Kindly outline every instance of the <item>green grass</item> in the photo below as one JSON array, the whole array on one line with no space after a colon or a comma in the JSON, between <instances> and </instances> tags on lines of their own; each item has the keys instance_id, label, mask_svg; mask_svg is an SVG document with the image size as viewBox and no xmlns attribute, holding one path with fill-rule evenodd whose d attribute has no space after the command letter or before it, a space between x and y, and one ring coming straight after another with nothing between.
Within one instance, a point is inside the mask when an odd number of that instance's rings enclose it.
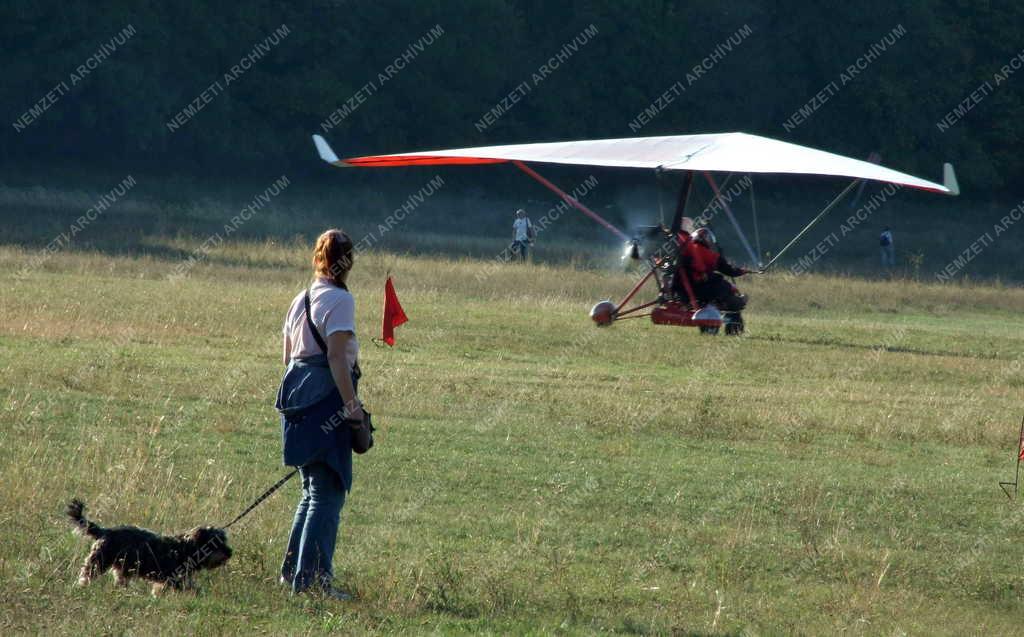
<instances>
[{"instance_id":1,"label":"green grass","mask_svg":"<svg viewBox=\"0 0 1024 637\"><path fill-rule=\"evenodd\" d=\"M131 256L65 251L19 275L34 253L0 247L0 432L0 530L0 632L86 634L552 633L715 634L1018 634L1024 615L1024 511L1001 494L996 482L1013 477L1011 457L1024 387L1024 291L1016 288L943 286L811 276L749 278L748 336L732 339L634 321L599 330L586 317L594 300L623 293L631 281L626 275L560 266L486 267L477 261L370 253L358 261L353 277L365 375L362 394L379 428L375 450L356 460L354 488L344 510L336 565L340 583L359 592L358 602L341 604L289 597L275 582L297 490L293 482L231 531L236 558L224 569L200 576L201 592L152 598L141 582L121 591L108 579L83 589L73 585L88 544L71 533L60 512L69 497L82 497L99 523L134 523L165 531L228 521L283 473L273 398L281 371L279 329L288 302L306 280L307 247L299 242L264 242L221 245L183 279L167 278L179 261L161 250ZM411 322L400 328L396 349L375 348L384 270L391 269Z\"/></svg>"}]
</instances>

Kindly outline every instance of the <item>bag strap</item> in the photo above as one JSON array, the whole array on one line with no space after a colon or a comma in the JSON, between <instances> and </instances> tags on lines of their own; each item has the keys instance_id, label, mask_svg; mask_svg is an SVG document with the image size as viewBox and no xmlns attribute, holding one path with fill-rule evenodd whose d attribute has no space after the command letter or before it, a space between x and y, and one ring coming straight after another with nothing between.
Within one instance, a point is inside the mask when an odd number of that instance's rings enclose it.
<instances>
[{"instance_id":1,"label":"bag strap","mask_svg":"<svg viewBox=\"0 0 1024 637\"><path fill-rule=\"evenodd\" d=\"M311 317L311 308L310 293L308 289L307 290L304 299L307 325L312 333L315 340L325 355L329 352L326 344L316 327Z\"/></svg>"}]
</instances>

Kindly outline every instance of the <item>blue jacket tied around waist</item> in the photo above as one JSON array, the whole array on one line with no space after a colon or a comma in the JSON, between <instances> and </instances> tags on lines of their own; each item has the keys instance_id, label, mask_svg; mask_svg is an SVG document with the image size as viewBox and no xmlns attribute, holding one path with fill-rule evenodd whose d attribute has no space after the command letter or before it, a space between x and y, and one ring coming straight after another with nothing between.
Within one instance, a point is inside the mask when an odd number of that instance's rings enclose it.
<instances>
[{"instance_id":1,"label":"blue jacket tied around waist","mask_svg":"<svg viewBox=\"0 0 1024 637\"><path fill-rule=\"evenodd\" d=\"M347 492L352 487L352 451L350 426L343 420L343 400L335 384L325 355L320 354L309 358L291 360L282 379L275 406L281 414L284 465L299 467L322 461L333 469L342 481ZM353 387L357 385L358 377L353 373Z\"/></svg>"}]
</instances>

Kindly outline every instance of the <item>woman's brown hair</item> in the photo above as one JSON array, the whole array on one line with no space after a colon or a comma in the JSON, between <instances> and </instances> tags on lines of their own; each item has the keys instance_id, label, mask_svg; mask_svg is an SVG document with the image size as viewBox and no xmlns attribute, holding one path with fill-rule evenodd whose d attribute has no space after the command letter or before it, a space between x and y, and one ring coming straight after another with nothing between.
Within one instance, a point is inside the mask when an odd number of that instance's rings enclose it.
<instances>
[{"instance_id":1,"label":"woman's brown hair","mask_svg":"<svg viewBox=\"0 0 1024 637\"><path fill-rule=\"evenodd\" d=\"M344 286L349 272L353 263L353 244L350 238L340 229L329 229L321 234L316 241L313 253L313 261L314 275L330 279L339 286Z\"/></svg>"}]
</instances>

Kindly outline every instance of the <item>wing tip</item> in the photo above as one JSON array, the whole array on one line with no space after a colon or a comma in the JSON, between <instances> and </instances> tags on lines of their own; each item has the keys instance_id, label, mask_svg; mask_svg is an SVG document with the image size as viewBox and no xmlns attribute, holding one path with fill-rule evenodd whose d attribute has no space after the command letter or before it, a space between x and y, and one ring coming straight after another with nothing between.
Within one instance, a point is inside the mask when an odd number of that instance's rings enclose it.
<instances>
[{"instance_id":1,"label":"wing tip","mask_svg":"<svg viewBox=\"0 0 1024 637\"><path fill-rule=\"evenodd\" d=\"M344 165L340 160L329 144L320 134L313 134L312 138L319 155L322 160L333 165Z\"/></svg>"},{"instance_id":2,"label":"wing tip","mask_svg":"<svg viewBox=\"0 0 1024 637\"><path fill-rule=\"evenodd\" d=\"M953 165L949 162L943 163L943 185L951 196L956 196L960 194L960 189Z\"/></svg>"}]
</instances>

